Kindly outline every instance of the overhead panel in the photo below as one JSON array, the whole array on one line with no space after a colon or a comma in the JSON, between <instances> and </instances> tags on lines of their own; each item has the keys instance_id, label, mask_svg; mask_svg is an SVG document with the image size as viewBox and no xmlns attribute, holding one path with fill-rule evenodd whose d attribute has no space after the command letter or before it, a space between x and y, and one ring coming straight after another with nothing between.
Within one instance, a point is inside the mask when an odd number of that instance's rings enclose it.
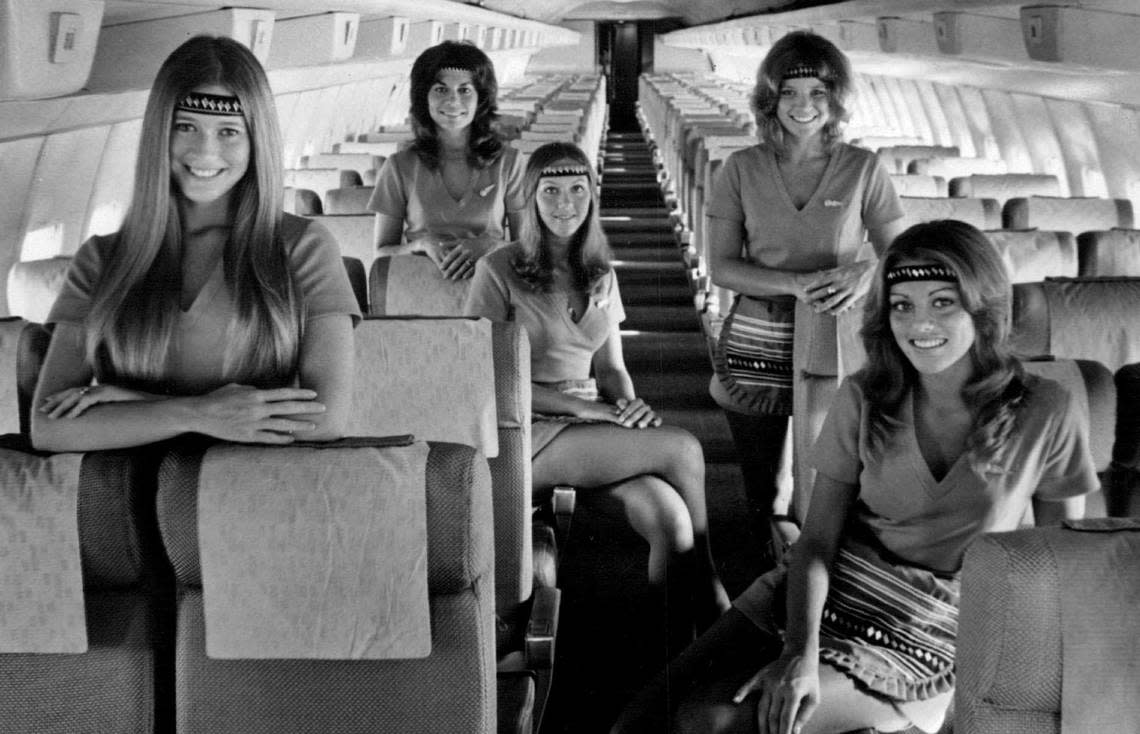
<instances>
[{"instance_id":1,"label":"overhead panel","mask_svg":"<svg viewBox=\"0 0 1140 734\"><path fill-rule=\"evenodd\" d=\"M222 10L104 27L101 32L88 87L90 91L108 91L147 88L151 85L162 63L172 51L192 36L203 34L232 38L248 46L262 64L267 63L273 35L274 15L273 11L242 8L231 8Z\"/></svg>"},{"instance_id":2,"label":"overhead panel","mask_svg":"<svg viewBox=\"0 0 1140 734\"><path fill-rule=\"evenodd\" d=\"M879 43L882 52L926 56L940 54L933 23L927 21L896 17L881 17L877 19Z\"/></svg>"},{"instance_id":3,"label":"overhead panel","mask_svg":"<svg viewBox=\"0 0 1140 734\"><path fill-rule=\"evenodd\" d=\"M425 49L438 44L443 41L444 24L436 20L418 21L410 24L408 41L405 48L409 53L417 55Z\"/></svg>"},{"instance_id":4,"label":"overhead panel","mask_svg":"<svg viewBox=\"0 0 1140 734\"><path fill-rule=\"evenodd\" d=\"M359 25L355 50L355 57L359 59L375 59L401 55L405 53L410 35L410 24L408 18L398 17L389 17L375 20L364 20Z\"/></svg>"},{"instance_id":5,"label":"overhead panel","mask_svg":"<svg viewBox=\"0 0 1140 734\"><path fill-rule=\"evenodd\" d=\"M358 37L359 15L355 13L333 12L316 15L277 20L274 25L274 33L268 63L268 68L311 66L345 60L353 56Z\"/></svg>"},{"instance_id":6,"label":"overhead panel","mask_svg":"<svg viewBox=\"0 0 1140 734\"><path fill-rule=\"evenodd\" d=\"M1121 70L1140 70L1140 55L1137 51L1137 44L1140 37L1140 15L1101 11L1086 8L1054 5L1022 6L1020 18L1025 47L1030 57L1036 60Z\"/></svg>"},{"instance_id":7,"label":"overhead panel","mask_svg":"<svg viewBox=\"0 0 1140 734\"><path fill-rule=\"evenodd\" d=\"M934 13L934 30L939 49L943 54L987 60L1023 62L1029 60L1022 37L1021 23L1018 18L997 17L954 11Z\"/></svg>"},{"instance_id":8,"label":"overhead panel","mask_svg":"<svg viewBox=\"0 0 1140 734\"><path fill-rule=\"evenodd\" d=\"M102 0L38 0L34 2L19 0L0 0L0 101L20 99L41 99L69 94L83 87L88 78L95 52L104 6Z\"/></svg>"},{"instance_id":9,"label":"overhead panel","mask_svg":"<svg viewBox=\"0 0 1140 734\"><path fill-rule=\"evenodd\" d=\"M839 22L839 28L840 48L846 52L880 53L878 29L875 23L860 21L844 20Z\"/></svg>"}]
</instances>

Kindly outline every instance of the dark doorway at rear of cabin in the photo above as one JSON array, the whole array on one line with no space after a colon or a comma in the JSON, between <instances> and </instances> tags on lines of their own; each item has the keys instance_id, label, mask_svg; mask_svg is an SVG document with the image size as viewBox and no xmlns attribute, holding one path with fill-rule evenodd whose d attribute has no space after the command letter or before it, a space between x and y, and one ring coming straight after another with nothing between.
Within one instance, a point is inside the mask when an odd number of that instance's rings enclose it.
<instances>
[{"instance_id":1,"label":"dark doorway at rear of cabin","mask_svg":"<svg viewBox=\"0 0 1140 734\"><path fill-rule=\"evenodd\" d=\"M597 26L597 63L608 77L607 94L610 111L610 129L617 131L635 131L639 129L636 117L636 103L638 99L638 78L643 73L652 73L654 65L654 40L656 36L682 27L680 19L669 18L643 21L598 21Z\"/></svg>"}]
</instances>

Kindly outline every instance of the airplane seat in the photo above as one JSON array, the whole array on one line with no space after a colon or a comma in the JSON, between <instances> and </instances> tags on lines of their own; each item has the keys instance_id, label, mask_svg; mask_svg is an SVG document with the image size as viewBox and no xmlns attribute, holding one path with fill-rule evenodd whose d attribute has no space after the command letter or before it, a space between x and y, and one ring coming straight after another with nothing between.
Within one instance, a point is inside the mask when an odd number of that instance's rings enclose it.
<instances>
[{"instance_id":1,"label":"airplane seat","mask_svg":"<svg viewBox=\"0 0 1140 734\"><path fill-rule=\"evenodd\" d=\"M320 223L328 229L339 246L342 256L350 257L360 260L368 269L376 255L376 228L377 222L375 213L364 214L335 214L313 215L308 218Z\"/></svg>"},{"instance_id":2,"label":"airplane seat","mask_svg":"<svg viewBox=\"0 0 1140 734\"><path fill-rule=\"evenodd\" d=\"M43 322L46 318L63 285L71 259L71 256L58 256L46 259L16 262L8 273L7 291L8 297L8 309L10 314L24 317L30 321Z\"/></svg>"},{"instance_id":3,"label":"airplane seat","mask_svg":"<svg viewBox=\"0 0 1140 734\"><path fill-rule=\"evenodd\" d=\"M946 197L948 193L946 181L941 177L918 174L890 173L889 175L896 192L899 196L932 198L937 197Z\"/></svg>"},{"instance_id":4,"label":"airplane seat","mask_svg":"<svg viewBox=\"0 0 1140 734\"><path fill-rule=\"evenodd\" d=\"M368 314L368 301L367 276L363 263L358 259L354 257L343 256L342 259L350 285L362 314Z\"/></svg>"},{"instance_id":5,"label":"airplane seat","mask_svg":"<svg viewBox=\"0 0 1140 734\"><path fill-rule=\"evenodd\" d=\"M79 458L75 504L71 506L78 533L86 641L85 652L8 652L0 654L0 726L4 731L55 734L83 731L124 732L142 734L173 729L171 677L172 666L173 588L153 517L157 459L153 446L130 450L89 452ZM8 468L31 475L46 462L57 462L75 454L52 455L32 450L23 437L5 436L0 441ZM47 585L38 573L34 586L44 590L62 584L50 558L41 558L41 571L57 582ZM10 529L14 521L31 531L27 518L6 517L1 522ZM0 515L6 515L19 503L6 503ZM44 486L28 498L46 495ZM42 521L56 520L47 510ZM48 593L44 603L54 603ZM9 585L4 593L16 593Z\"/></svg>"},{"instance_id":6,"label":"airplane seat","mask_svg":"<svg viewBox=\"0 0 1140 734\"><path fill-rule=\"evenodd\" d=\"M1003 204L1011 198L1037 196L1061 197L1060 183L1056 176L1049 174L1006 173L1008 174L977 174L953 178L949 183L949 196L957 197L993 198Z\"/></svg>"},{"instance_id":7,"label":"airplane seat","mask_svg":"<svg viewBox=\"0 0 1140 734\"><path fill-rule=\"evenodd\" d=\"M1054 232L1039 230L991 230L984 232L1000 253L1008 269L1011 282L1016 283L1041 281L1051 277L1076 277L1078 273L1077 245L1071 232Z\"/></svg>"},{"instance_id":8,"label":"airplane seat","mask_svg":"<svg viewBox=\"0 0 1140 734\"><path fill-rule=\"evenodd\" d=\"M968 223L981 230L991 230L1001 228L1000 206L995 199L977 198L914 197L900 196L900 201L904 214L904 225L908 227L918 223L941 219L957 219Z\"/></svg>"},{"instance_id":9,"label":"airplane seat","mask_svg":"<svg viewBox=\"0 0 1140 734\"><path fill-rule=\"evenodd\" d=\"M1136 695L1135 640L1140 634L1135 604L1140 592L1140 532L1134 517L1072 522L1061 527L1037 528L982 535L966 552L961 578L954 730L957 734L990 734L994 732L1033 732L1037 733L1135 731L1140 718Z\"/></svg>"},{"instance_id":10,"label":"airplane seat","mask_svg":"<svg viewBox=\"0 0 1140 734\"><path fill-rule=\"evenodd\" d=\"M1118 276L1140 277L1140 230L1115 228L1110 230L1101 230L1081 232L1077 237L1079 272L1080 277L1106 277Z\"/></svg>"},{"instance_id":11,"label":"airplane seat","mask_svg":"<svg viewBox=\"0 0 1140 734\"><path fill-rule=\"evenodd\" d=\"M206 613L213 613L203 597L203 555L200 549L200 475L211 454L203 444L186 442L173 448L162 461L156 505L162 539L175 571L178 593L175 668L176 730L185 734L238 732L333 731L467 732L489 734L497 729L493 605L493 548L490 480L484 456L471 446L428 441L423 479L426 505L426 569L430 624L430 655L384 659L306 659L267 651L268 658L209 656ZM337 476L343 466L344 450L301 447L248 447L229 444L222 449L237 460L287 462L291 470L311 473L314 482L323 476ZM279 519L254 505L243 508L252 523L281 523ZM389 481L407 481L416 476L408 467L396 467ZM350 548L356 563L372 563L364 548ZM322 611L332 626L343 610ZM376 622L369 635L381 635L391 628ZM383 602L379 599L359 599L363 608ZM349 656L354 652L335 650L328 657ZM382 448L378 452L387 457L394 450ZM292 594L285 580L281 594ZM371 643L373 636L353 644ZM383 543L368 547L382 551ZM382 528L383 517L373 519Z\"/></svg>"},{"instance_id":12,"label":"airplane seat","mask_svg":"<svg viewBox=\"0 0 1140 734\"><path fill-rule=\"evenodd\" d=\"M1034 228L1050 230L1065 230L1078 234L1086 231L1133 227L1133 208L1130 200L1092 197L1057 197L1031 196L1010 198L1005 204L1002 211L1002 229L1023 229Z\"/></svg>"},{"instance_id":13,"label":"airplane seat","mask_svg":"<svg viewBox=\"0 0 1140 734\"><path fill-rule=\"evenodd\" d=\"M383 161L383 157L364 152L338 152L334 153L324 153L302 156L299 168L306 169L337 169L351 171L362 177L366 171L379 169Z\"/></svg>"},{"instance_id":14,"label":"airplane seat","mask_svg":"<svg viewBox=\"0 0 1140 734\"><path fill-rule=\"evenodd\" d=\"M968 176L976 174L1007 174L1007 166L1004 161L984 158L944 156L946 157L920 158L913 159L907 164L905 172L909 173L939 176L949 180L954 178Z\"/></svg>"},{"instance_id":15,"label":"airplane seat","mask_svg":"<svg viewBox=\"0 0 1140 734\"><path fill-rule=\"evenodd\" d=\"M1140 312L1140 279L1126 278L1052 278L1043 282L1014 284L1011 339L1016 352L1023 357L1049 356L1059 358L1096 360L1115 372L1124 365L1140 362L1140 336L1135 327L1136 314Z\"/></svg>"},{"instance_id":16,"label":"airplane seat","mask_svg":"<svg viewBox=\"0 0 1140 734\"><path fill-rule=\"evenodd\" d=\"M298 169L285 169L284 174L286 187L309 189L317 194L322 202L328 191L335 188L346 188L363 186L363 178L358 171L335 168L300 168Z\"/></svg>"},{"instance_id":17,"label":"airplane seat","mask_svg":"<svg viewBox=\"0 0 1140 734\"><path fill-rule=\"evenodd\" d=\"M556 575L554 551L548 532L533 527L530 451L531 392L529 342L519 325L458 317L389 316L368 318L356 328L357 372L351 433L411 433L429 440L445 440L477 445L488 458L491 475L495 540L495 590L499 671L511 679L523 673L535 687L533 721L540 722L552 679L560 594L552 582ZM472 435L471 426L479 425L479 433ZM509 697L513 684L503 694Z\"/></svg>"},{"instance_id":18,"label":"airplane seat","mask_svg":"<svg viewBox=\"0 0 1140 734\"><path fill-rule=\"evenodd\" d=\"M324 213L331 215L356 214L372 214L367 205L373 194L374 186L367 186L330 189L326 194L324 202Z\"/></svg>"},{"instance_id":19,"label":"airplane seat","mask_svg":"<svg viewBox=\"0 0 1140 734\"><path fill-rule=\"evenodd\" d=\"M908 171L911 162L918 160L937 160L941 158L960 157L960 149L956 146L920 145L911 145L902 144L882 146L877 149L877 154L889 173L925 173L925 171Z\"/></svg>"},{"instance_id":20,"label":"airplane seat","mask_svg":"<svg viewBox=\"0 0 1140 734\"><path fill-rule=\"evenodd\" d=\"M284 190L284 201L283 208L285 212L301 216L307 216L324 214L321 199L314 190L287 186Z\"/></svg>"}]
</instances>

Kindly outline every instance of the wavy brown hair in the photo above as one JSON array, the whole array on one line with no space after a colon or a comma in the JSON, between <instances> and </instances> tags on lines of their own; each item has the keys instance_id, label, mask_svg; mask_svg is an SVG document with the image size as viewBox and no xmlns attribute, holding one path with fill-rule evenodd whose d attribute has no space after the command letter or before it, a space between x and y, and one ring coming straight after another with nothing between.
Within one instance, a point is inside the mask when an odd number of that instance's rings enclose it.
<instances>
[{"instance_id":1,"label":"wavy brown hair","mask_svg":"<svg viewBox=\"0 0 1140 734\"><path fill-rule=\"evenodd\" d=\"M585 167L592 196L589 214L576 234L569 250L569 264L575 287L581 290L590 290L611 268L612 253L600 223L598 208L596 175L587 155L576 145L565 142L551 142L540 147L531 154L525 170L523 188L526 198L526 206L522 209L518 240L523 252L511 263L516 273L536 290L549 291L553 281L550 251L546 243L548 231L539 214L536 200L543 170L553 164L568 162Z\"/></svg>"},{"instance_id":2,"label":"wavy brown hair","mask_svg":"<svg viewBox=\"0 0 1140 734\"><path fill-rule=\"evenodd\" d=\"M496 131L498 86L493 64L485 53L469 41L445 41L423 51L413 64L410 77L410 115L415 138L412 148L423 163L433 170L440 166L438 133L429 112L428 95L443 68L469 69L478 98L476 109L470 128L468 148L468 163L474 168L485 168L499 158L505 145L501 135Z\"/></svg>"},{"instance_id":3,"label":"wavy brown hair","mask_svg":"<svg viewBox=\"0 0 1140 734\"><path fill-rule=\"evenodd\" d=\"M223 272L238 309L227 340L226 369L252 384L284 384L296 371L303 318L281 238L283 187L282 146L274 100L262 66L245 46L229 38L198 36L188 40L171 53L158 72L144 112L132 199L116 242L114 254L95 287L87 323L86 353L99 381L148 386L152 390L163 383L176 312L180 309L182 228L178 206L179 193L171 175L170 142L176 102L201 85L222 85L240 100L251 147L248 169L233 189L233 224L223 254Z\"/></svg>"},{"instance_id":4,"label":"wavy brown hair","mask_svg":"<svg viewBox=\"0 0 1140 734\"><path fill-rule=\"evenodd\" d=\"M777 116L781 85L791 68L803 65L816 69L816 75L825 85L829 94L830 117L823 129L824 146L830 148L839 143L842 136L842 126L851 116L846 104L853 90L853 77L848 59L836 46L826 39L809 31L794 31L780 38L771 48L758 69L756 83L750 98L751 107L756 119L758 136L778 153L783 152L785 131Z\"/></svg>"},{"instance_id":5,"label":"wavy brown hair","mask_svg":"<svg viewBox=\"0 0 1140 734\"><path fill-rule=\"evenodd\" d=\"M995 451L1011 429L1016 410L1026 391L1024 373L1009 344L1013 292L1004 262L987 237L973 226L957 220L941 220L914 225L897 237L882 257L865 304L861 334L868 359L866 366L854 376L868 400L871 444L880 451L898 423L896 417L905 398L918 382L918 373L898 345L890 325L889 289L884 275L902 262L936 263L948 267L957 277L957 285L963 307L972 318L976 337L968 353L973 362L973 376L963 388L963 398L975 417L970 446L983 452Z\"/></svg>"}]
</instances>

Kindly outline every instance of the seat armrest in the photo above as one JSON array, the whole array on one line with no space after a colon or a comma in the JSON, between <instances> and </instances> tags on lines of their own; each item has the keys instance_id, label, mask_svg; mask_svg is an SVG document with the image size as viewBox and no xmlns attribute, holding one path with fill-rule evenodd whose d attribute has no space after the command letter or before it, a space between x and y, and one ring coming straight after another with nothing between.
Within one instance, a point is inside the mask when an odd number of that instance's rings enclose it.
<instances>
[{"instance_id":1,"label":"seat armrest","mask_svg":"<svg viewBox=\"0 0 1140 734\"><path fill-rule=\"evenodd\" d=\"M561 591L554 587L535 588L531 612L525 635L525 645L528 670L550 670L553 666L555 651L555 644L559 618Z\"/></svg>"}]
</instances>

